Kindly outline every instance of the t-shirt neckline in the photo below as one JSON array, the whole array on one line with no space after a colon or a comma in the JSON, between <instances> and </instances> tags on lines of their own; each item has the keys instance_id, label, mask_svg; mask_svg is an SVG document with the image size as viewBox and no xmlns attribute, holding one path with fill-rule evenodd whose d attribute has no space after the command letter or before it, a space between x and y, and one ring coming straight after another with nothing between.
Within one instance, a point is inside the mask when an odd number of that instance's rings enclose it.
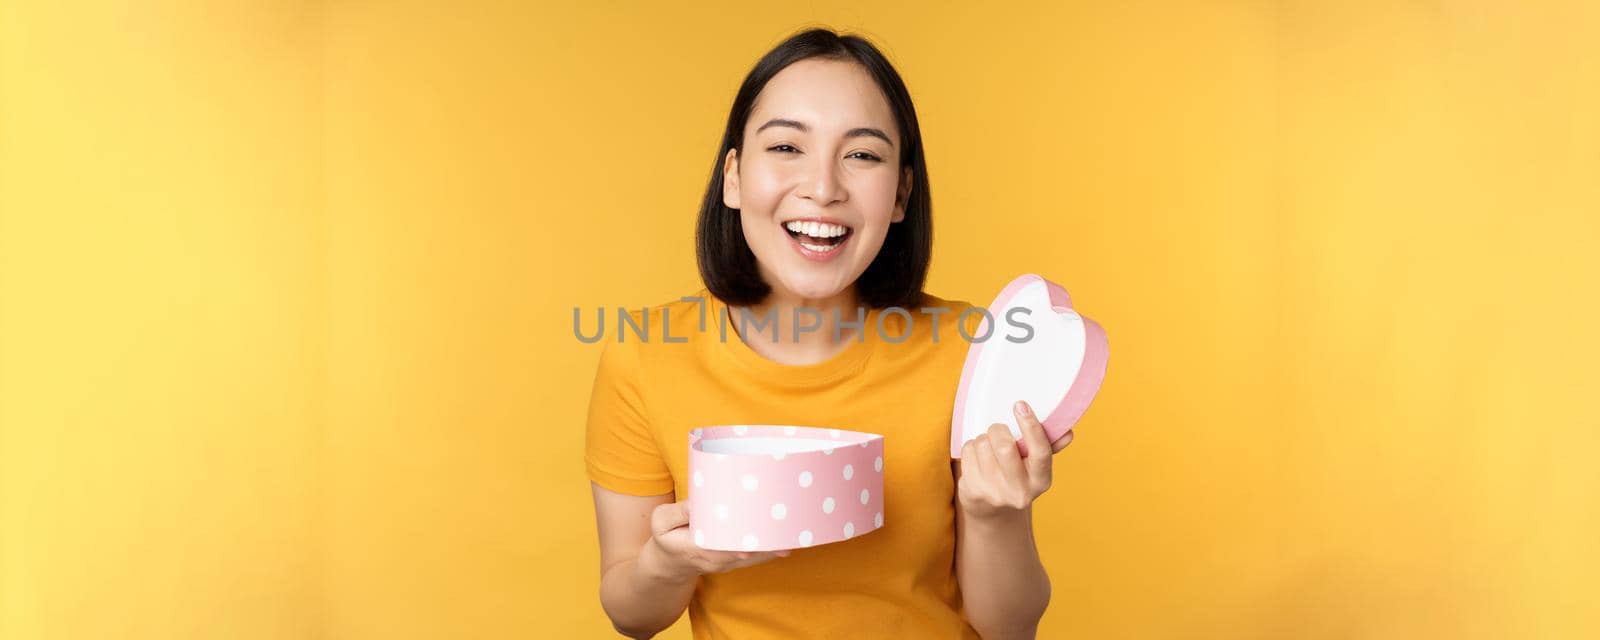
<instances>
[{"instance_id":1,"label":"t-shirt neckline","mask_svg":"<svg viewBox=\"0 0 1600 640\"><path fill-rule=\"evenodd\" d=\"M726 303L718 298L707 294L712 303L712 311L719 322L728 322L725 340L719 340L718 351L766 381L782 384L809 385L836 381L862 370L873 352L876 342L873 329L878 315L878 309L867 308L862 325L847 347L823 362L801 365L784 364L770 359L756 351L745 342L733 324L736 320Z\"/></svg>"}]
</instances>

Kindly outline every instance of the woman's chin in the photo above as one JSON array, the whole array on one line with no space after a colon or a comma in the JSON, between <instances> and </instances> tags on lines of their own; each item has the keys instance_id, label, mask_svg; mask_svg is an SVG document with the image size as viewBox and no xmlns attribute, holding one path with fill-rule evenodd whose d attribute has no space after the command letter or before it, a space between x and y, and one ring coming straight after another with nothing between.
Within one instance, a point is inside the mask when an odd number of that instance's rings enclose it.
<instances>
[{"instance_id":1,"label":"woman's chin","mask_svg":"<svg viewBox=\"0 0 1600 640\"><path fill-rule=\"evenodd\" d=\"M808 300L820 300L829 299L846 292L851 283L847 282L841 283L835 280L819 281L808 278L783 279L784 286L795 297Z\"/></svg>"}]
</instances>

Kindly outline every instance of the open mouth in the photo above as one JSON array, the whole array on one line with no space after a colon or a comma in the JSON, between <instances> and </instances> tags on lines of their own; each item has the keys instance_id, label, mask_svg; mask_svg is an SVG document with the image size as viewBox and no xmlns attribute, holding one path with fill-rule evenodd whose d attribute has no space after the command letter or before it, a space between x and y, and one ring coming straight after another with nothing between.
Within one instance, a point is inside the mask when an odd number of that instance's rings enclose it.
<instances>
[{"instance_id":1,"label":"open mouth","mask_svg":"<svg viewBox=\"0 0 1600 640\"><path fill-rule=\"evenodd\" d=\"M794 220L788 222L783 225L788 234L799 242L801 246L810 251L821 254L826 254L833 251L847 239L852 232L851 228L841 225L815 221Z\"/></svg>"}]
</instances>

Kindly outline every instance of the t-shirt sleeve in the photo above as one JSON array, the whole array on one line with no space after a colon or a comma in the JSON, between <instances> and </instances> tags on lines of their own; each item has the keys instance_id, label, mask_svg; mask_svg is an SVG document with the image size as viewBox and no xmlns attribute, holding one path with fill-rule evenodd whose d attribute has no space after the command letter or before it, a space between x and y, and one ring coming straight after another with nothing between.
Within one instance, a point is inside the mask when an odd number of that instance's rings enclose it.
<instances>
[{"instance_id":1,"label":"t-shirt sleeve","mask_svg":"<svg viewBox=\"0 0 1600 640\"><path fill-rule=\"evenodd\" d=\"M620 343L607 341L602 352L592 390L587 416L585 459L588 477L595 483L614 492L639 496L652 496L673 493L675 486L671 473L657 445L648 421L641 391L641 372L637 341Z\"/></svg>"}]
</instances>

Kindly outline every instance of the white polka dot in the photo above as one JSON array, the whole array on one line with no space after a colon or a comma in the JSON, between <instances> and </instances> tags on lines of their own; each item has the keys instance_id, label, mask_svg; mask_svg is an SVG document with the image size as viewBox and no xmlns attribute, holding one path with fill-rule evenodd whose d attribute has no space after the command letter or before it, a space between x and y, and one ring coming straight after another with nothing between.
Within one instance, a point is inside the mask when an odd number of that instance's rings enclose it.
<instances>
[{"instance_id":1,"label":"white polka dot","mask_svg":"<svg viewBox=\"0 0 1600 640\"><path fill-rule=\"evenodd\" d=\"M717 504L714 508L714 514L717 520L727 520L729 516L729 511L727 506L723 504Z\"/></svg>"},{"instance_id":2,"label":"white polka dot","mask_svg":"<svg viewBox=\"0 0 1600 640\"><path fill-rule=\"evenodd\" d=\"M784 426L783 431L784 435L789 436L794 436L797 430L795 426Z\"/></svg>"},{"instance_id":3,"label":"white polka dot","mask_svg":"<svg viewBox=\"0 0 1600 640\"><path fill-rule=\"evenodd\" d=\"M853 537L854 529L853 522L847 522L844 527L843 532L845 538Z\"/></svg>"},{"instance_id":4,"label":"white polka dot","mask_svg":"<svg viewBox=\"0 0 1600 640\"><path fill-rule=\"evenodd\" d=\"M701 547L705 547L705 540L704 535L702 530L696 529L694 533L694 540L696 545Z\"/></svg>"},{"instance_id":5,"label":"white polka dot","mask_svg":"<svg viewBox=\"0 0 1600 640\"><path fill-rule=\"evenodd\" d=\"M702 474L699 470L693 473L693 482L694 486L699 487L704 486L704 479Z\"/></svg>"},{"instance_id":6,"label":"white polka dot","mask_svg":"<svg viewBox=\"0 0 1600 640\"><path fill-rule=\"evenodd\" d=\"M864 505L868 503L870 498L870 493L868 489L862 489L860 496L860 502Z\"/></svg>"},{"instance_id":7,"label":"white polka dot","mask_svg":"<svg viewBox=\"0 0 1600 640\"><path fill-rule=\"evenodd\" d=\"M823 449L823 453L826 455L831 455L834 451L833 447L828 447Z\"/></svg>"},{"instance_id":8,"label":"white polka dot","mask_svg":"<svg viewBox=\"0 0 1600 640\"><path fill-rule=\"evenodd\" d=\"M744 536L742 542L745 551L753 551L759 544L756 536L752 534L748 534Z\"/></svg>"},{"instance_id":9,"label":"white polka dot","mask_svg":"<svg viewBox=\"0 0 1600 640\"><path fill-rule=\"evenodd\" d=\"M745 435L748 431L748 427L743 425L739 425L732 428L736 435Z\"/></svg>"},{"instance_id":10,"label":"white polka dot","mask_svg":"<svg viewBox=\"0 0 1600 640\"><path fill-rule=\"evenodd\" d=\"M828 433L831 438L837 438L841 435L838 429L828 429Z\"/></svg>"},{"instance_id":11,"label":"white polka dot","mask_svg":"<svg viewBox=\"0 0 1600 640\"><path fill-rule=\"evenodd\" d=\"M798 479L799 485L803 488L811 486L813 478L811 472L807 471L803 471L799 475Z\"/></svg>"},{"instance_id":12,"label":"white polka dot","mask_svg":"<svg viewBox=\"0 0 1600 640\"><path fill-rule=\"evenodd\" d=\"M748 491L753 491L757 489L758 485L758 480L756 476L749 474L744 474L741 479L741 483L744 489Z\"/></svg>"},{"instance_id":13,"label":"white polka dot","mask_svg":"<svg viewBox=\"0 0 1600 640\"><path fill-rule=\"evenodd\" d=\"M776 452L771 455L776 460L783 460L786 455L784 452Z\"/></svg>"},{"instance_id":14,"label":"white polka dot","mask_svg":"<svg viewBox=\"0 0 1600 640\"><path fill-rule=\"evenodd\" d=\"M799 534L798 541L801 546L807 547L811 546L813 539L813 535L811 531L807 530L802 530Z\"/></svg>"},{"instance_id":15,"label":"white polka dot","mask_svg":"<svg viewBox=\"0 0 1600 640\"><path fill-rule=\"evenodd\" d=\"M874 462L874 467L876 472L881 472L883 467L883 460L882 456L876 456Z\"/></svg>"},{"instance_id":16,"label":"white polka dot","mask_svg":"<svg viewBox=\"0 0 1600 640\"><path fill-rule=\"evenodd\" d=\"M881 528L883 525L883 514L881 511L875 514L874 520L875 528Z\"/></svg>"},{"instance_id":17,"label":"white polka dot","mask_svg":"<svg viewBox=\"0 0 1600 640\"><path fill-rule=\"evenodd\" d=\"M782 503L775 503L771 509L771 514L774 519L778 520L782 520L786 518L786 506Z\"/></svg>"},{"instance_id":18,"label":"white polka dot","mask_svg":"<svg viewBox=\"0 0 1600 640\"><path fill-rule=\"evenodd\" d=\"M849 464L845 464L843 468L843 478L847 480L851 479L853 475L853 466Z\"/></svg>"},{"instance_id":19,"label":"white polka dot","mask_svg":"<svg viewBox=\"0 0 1600 640\"><path fill-rule=\"evenodd\" d=\"M834 511L835 505L835 501L831 496L824 499L822 506L824 513L830 514Z\"/></svg>"}]
</instances>

